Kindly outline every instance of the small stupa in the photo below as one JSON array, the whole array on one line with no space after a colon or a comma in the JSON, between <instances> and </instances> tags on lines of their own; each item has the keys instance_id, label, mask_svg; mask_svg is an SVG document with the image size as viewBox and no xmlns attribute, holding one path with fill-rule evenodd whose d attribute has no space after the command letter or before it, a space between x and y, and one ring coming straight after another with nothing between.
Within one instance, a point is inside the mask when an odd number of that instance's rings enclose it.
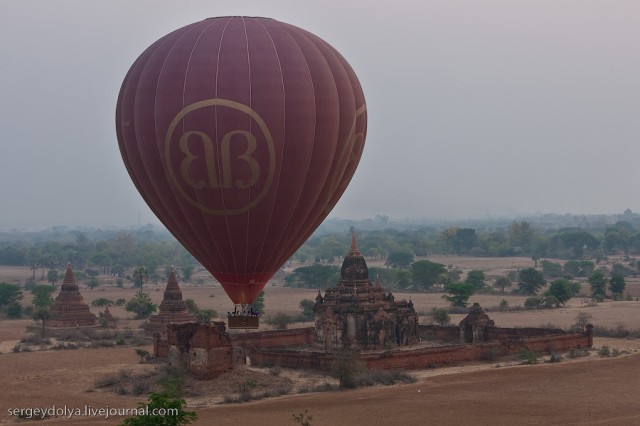
<instances>
[{"instance_id":1,"label":"small stupa","mask_svg":"<svg viewBox=\"0 0 640 426\"><path fill-rule=\"evenodd\" d=\"M51 328L72 327L93 326L97 326L97 316L90 312L89 306L85 303L78 286L70 263L67 268L61 289L50 309L51 318L46 321L46 326Z\"/></svg>"},{"instance_id":2,"label":"small stupa","mask_svg":"<svg viewBox=\"0 0 640 426\"><path fill-rule=\"evenodd\" d=\"M166 340L167 336L167 325L172 324L180 324L198 322L195 315L188 313L187 307L182 297L182 292L177 281L175 269L172 269L165 289L163 299L159 307L159 313L150 317L149 323L145 329L146 334L151 335L160 334L162 340Z\"/></svg>"},{"instance_id":3,"label":"small stupa","mask_svg":"<svg viewBox=\"0 0 640 426\"><path fill-rule=\"evenodd\" d=\"M411 301L396 301L391 291L387 294L377 278L375 284L370 280L366 261L357 246L356 233L352 232L351 247L342 264L340 281L336 287L327 289L323 298L319 290L314 307L315 317L316 343L329 350L346 345L357 345L363 348L374 349L406 345L417 338L418 316Z\"/></svg>"}]
</instances>

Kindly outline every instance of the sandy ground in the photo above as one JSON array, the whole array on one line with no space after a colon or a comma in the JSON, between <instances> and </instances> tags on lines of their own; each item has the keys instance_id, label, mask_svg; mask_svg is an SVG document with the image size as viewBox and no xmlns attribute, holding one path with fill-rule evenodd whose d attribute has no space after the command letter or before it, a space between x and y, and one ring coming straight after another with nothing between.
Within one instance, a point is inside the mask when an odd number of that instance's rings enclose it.
<instances>
[{"instance_id":1,"label":"sandy ground","mask_svg":"<svg viewBox=\"0 0 640 426\"><path fill-rule=\"evenodd\" d=\"M603 358L594 350L586 357L563 360L559 363L524 366L513 360L499 360L494 362L411 372L418 380L410 385L382 386L346 391L294 394L239 404L218 404L224 397L235 392L237 381L252 378L263 389L284 382L292 383L294 392L303 387L336 382L331 378L312 372L283 370L276 377L266 369L241 369L217 381L201 382L194 393L186 398L190 407L199 413L199 424L210 425L294 425L292 415L309 410L312 425L384 425L388 424L473 425L640 425L640 405L636 402L640 387L640 340L595 338L596 349L606 345L623 353L619 356ZM32 320L0 321L0 424L14 424L18 419L8 415L7 409L56 406L106 408L134 408L146 398L139 396L118 396L113 390L96 388L96 379L125 370L135 374L146 374L156 369L158 365L140 363L133 346L55 351L11 352ZM575 298L564 308L545 311L488 312L498 326L537 326L549 324L565 328L573 324L579 312L589 313L595 326L640 329L640 302L607 302L593 304L582 298ZM294 315L300 312L299 300L315 298L317 291L302 289L286 289L275 283L266 288L266 316L281 311ZM220 313L226 312L231 306L221 287L182 285L185 298L193 298L202 307L215 309ZM434 260L468 269L505 270L510 268L531 266L531 259L498 259L451 258ZM434 307L447 306L438 294L395 293L396 299L412 299L418 312L427 313ZM90 302L100 297L129 299L136 290L103 286L93 290L80 287L86 302ZM41 424L118 424L123 418L54 418L43 420ZM503 298L512 306L522 305L524 298L510 295L479 295L472 298L486 308L496 307ZM120 306L110 309L120 320L117 327L136 329L141 324ZM0 281L20 280L31 275L26 268L0 269ZM155 302L161 302L163 286L150 284L147 288ZM631 293L640 293L640 283L629 279L628 286ZM452 322L458 322L464 315L452 315ZM103 309L91 307L95 314ZM25 293L24 304L31 297Z\"/></svg>"}]
</instances>

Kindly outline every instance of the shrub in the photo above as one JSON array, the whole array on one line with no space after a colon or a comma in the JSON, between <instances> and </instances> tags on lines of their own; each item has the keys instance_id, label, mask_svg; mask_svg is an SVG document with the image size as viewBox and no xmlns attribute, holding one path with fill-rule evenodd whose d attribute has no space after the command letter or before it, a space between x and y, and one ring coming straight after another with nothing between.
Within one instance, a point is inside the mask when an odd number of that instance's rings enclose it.
<instances>
[{"instance_id":1,"label":"shrub","mask_svg":"<svg viewBox=\"0 0 640 426\"><path fill-rule=\"evenodd\" d=\"M338 378L340 383L340 388L352 388L356 386L355 379L356 375L364 369L364 365L359 360L359 353L356 347L344 346L337 351L333 369L334 376Z\"/></svg>"},{"instance_id":2,"label":"shrub","mask_svg":"<svg viewBox=\"0 0 640 426\"><path fill-rule=\"evenodd\" d=\"M292 318L288 315L279 311L274 317L267 318L266 323L273 326L278 329L286 329L291 322L292 322Z\"/></svg>"},{"instance_id":3,"label":"shrub","mask_svg":"<svg viewBox=\"0 0 640 426\"><path fill-rule=\"evenodd\" d=\"M163 388L165 393L172 396L177 397L181 395L186 384L187 380L187 373L185 369L181 367L167 366L163 370L161 376L158 381L158 384Z\"/></svg>"},{"instance_id":4,"label":"shrub","mask_svg":"<svg viewBox=\"0 0 640 426\"><path fill-rule=\"evenodd\" d=\"M586 350L579 348L571 348L568 353L567 357L570 358L576 358L581 357L588 356L588 352Z\"/></svg>"},{"instance_id":5,"label":"shrub","mask_svg":"<svg viewBox=\"0 0 640 426\"><path fill-rule=\"evenodd\" d=\"M433 308L431 315L433 319L433 321L440 325L444 325L449 323L450 321L450 317L446 309L440 308Z\"/></svg>"},{"instance_id":6,"label":"shrub","mask_svg":"<svg viewBox=\"0 0 640 426\"><path fill-rule=\"evenodd\" d=\"M605 345L603 345L598 351L598 355L603 357L607 357L610 356L610 350L609 346Z\"/></svg>"},{"instance_id":7,"label":"shrub","mask_svg":"<svg viewBox=\"0 0 640 426\"><path fill-rule=\"evenodd\" d=\"M502 312L504 312L508 310L508 303L506 299L502 299L500 303L499 304L499 310Z\"/></svg>"},{"instance_id":8,"label":"shrub","mask_svg":"<svg viewBox=\"0 0 640 426\"><path fill-rule=\"evenodd\" d=\"M528 349L521 349L518 353L519 357L523 360L523 364L537 364L539 359L540 355L538 352Z\"/></svg>"}]
</instances>

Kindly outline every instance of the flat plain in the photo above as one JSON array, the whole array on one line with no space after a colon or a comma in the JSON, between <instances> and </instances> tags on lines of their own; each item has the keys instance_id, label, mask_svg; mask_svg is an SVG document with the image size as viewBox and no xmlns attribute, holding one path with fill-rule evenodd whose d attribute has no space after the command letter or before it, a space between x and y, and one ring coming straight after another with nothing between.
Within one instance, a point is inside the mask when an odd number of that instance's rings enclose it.
<instances>
[{"instance_id":1,"label":"flat plain","mask_svg":"<svg viewBox=\"0 0 640 426\"><path fill-rule=\"evenodd\" d=\"M478 425L635 425L640 424L640 405L636 402L640 389L640 340L596 338L593 350L586 356L551 364L523 365L511 359L410 372L417 378L416 383L324 392L297 393L296 389L312 384L335 383L335 379L315 373L283 370L277 377L265 369L245 367L213 381L199 383L198 393L186 397L190 409L195 409L201 417L197 424L295 425L292 416L308 410L313 425L377 425L381 424ZM95 385L101 378L126 371L132 376L150 374L159 364L141 363L134 348L152 349L150 345L85 348L74 350L37 350L15 353L11 350L25 334L25 327L35 322L26 320L0 320L0 386L3 390L0 405L0 423L14 423L19 419L8 415L8 409L51 406L133 408L146 399L143 395L122 395ZM479 302L498 326L555 326L566 329L575 323L578 313L587 313L597 327L640 329L640 281L628 277L627 291L633 300L593 303L586 296L587 288L583 286L584 297L574 298L563 308L538 311L517 310L500 312L497 308L502 299L511 307L522 306L525 297L506 294L473 295L470 302ZM316 298L317 290L284 288L278 281L265 287L265 317L280 312L298 314L300 300ZM221 400L236 389L238 381L248 377L267 388L282 380L293 383L294 393L245 403L221 404ZM429 259L464 270L481 269L489 276L500 275L511 269L534 266L529 258L440 258ZM195 285L181 283L184 298L193 298L202 308L212 308L222 315L233 308L222 289L215 284ZM411 299L426 324L432 307L446 307L441 293L394 292L396 299ZM81 285L81 292L88 303L101 297L130 299L137 290L117 288L108 277L100 277L105 283L92 290ZM77 417L73 418L54 417L43 420L41 424L118 424L123 418ZM112 307L111 312L119 319L118 330L137 330L141 322L121 307ZM30 276L28 268L1 267L0 281L19 282ZM164 283L145 285L155 303L161 302ZM616 350L618 357L601 357L598 352L604 345ZM450 319L456 324L465 315L457 314ZM29 294L25 291L24 304L31 302ZM104 308L91 307L92 312L99 313ZM291 327L313 325L300 323Z\"/></svg>"}]
</instances>

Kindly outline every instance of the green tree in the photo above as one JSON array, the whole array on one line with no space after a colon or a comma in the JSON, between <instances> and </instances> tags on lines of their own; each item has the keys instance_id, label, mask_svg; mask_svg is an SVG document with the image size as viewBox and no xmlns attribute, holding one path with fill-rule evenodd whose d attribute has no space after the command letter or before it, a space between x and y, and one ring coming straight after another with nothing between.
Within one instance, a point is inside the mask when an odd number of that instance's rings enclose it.
<instances>
[{"instance_id":1,"label":"green tree","mask_svg":"<svg viewBox=\"0 0 640 426\"><path fill-rule=\"evenodd\" d=\"M402 250L403 251L393 251L388 254L387 259L385 265L389 267L406 269L411 265L414 259L414 255L410 252Z\"/></svg>"},{"instance_id":2,"label":"green tree","mask_svg":"<svg viewBox=\"0 0 640 426\"><path fill-rule=\"evenodd\" d=\"M256 299L250 306L250 307L254 312L263 313L265 308L265 292L261 291Z\"/></svg>"},{"instance_id":3,"label":"green tree","mask_svg":"<svg viewBox=\"0 0 640 426\"><path fill-rule=\"evenodd\" d=\"M505 292L505 287L510 287L512 283L510 279L506 276L502 276L497 278L495 282L495 286L501 289L501 291L504 295Z\"/></svg>"},{"instance_id":4,"label":"green tree","mask_svg":"<svg viewBox=\"0 0 640 426\"><path fill-rule=\"evenodd\" d=\"M563 267L560 263L552 262L548 260L542 260L541 263L542 268L542 272L545 277L552 278L559 278L563 276Z\"/></svg>"},{"instance_id":5,"label":"green tree","mask_svg":"<svg viewBox=\"0 0 640 426\"><path fill-rule=\"evenodd\" d=\"M580 287L579 283L574 283L566 279L557 279L552 282L547 290L544 295L547 296L552 296L556 298L558 303L563 305L569 300L576 295Z\"/></svg>"},{"instance_id":6,"label":"green tree","mask_svg":"<svg viewBox=\"0 0 640 426\"><path fill-rule=\"evenodd\" d=\"M277 329L286 329L289 324L293 322L293 319L288 315L282 312L278 312L274 317L267 318L266 323L273 326Z\"/></svg>"},{"instance_id":7,"label":"green tree","mask_svg":"<svg viewBox=\"0 0 640 426\"><path fill-rule=\"evenodd\" d=\"M314 310L315 303L313 300L307 299L302 299L304 300L300 301L299 306L302 310L302 314L301 315L303 320L305 321L309 321L313 320L315 315Z\"/></svg>"},{"instance_id":8,"label":"green tree","mask_svg":"<svg viewBox=\"0 0 640 426\"><path fill-rule=\"evenodd\" d=\"M136 319L141 319L148 318L152 313L156 311L157 307L152 301L148 293L138 292L125 306L125 310L136 314Z\"/></svg>"},{"instance_id":9,"label":"green tree","mask_svg":"<svg viewBox=\"0 0 640 426\"><path fill-rule=\"evenodd\" d=\"M520 271L519 276L519 281L518 285L520 293L526 295L535 295L546 283L543 276L539 271L534 268L527 268Z\"/></svg>"},{"instance_id":10,"label":"green tree","mask_svg":"<svg viewBox=\"0 0 640 426\"><path fill-rule=\"evenodd\" d=\"M326 288L333 277L341 271L337 266L331 265L314 264L314 265L296 268L293 272L285 278L285 285L292 287L300 287L322 289Z\"/></svg>"},{"instance_id":11,"label":"green tree","mask_svg":"<svg viewBox=\"0 0 640 426\"><path fill-rule=\"evenodd\" d=\"M476 292L481 291L485 286L485 276L484 271L476 270L469 271L465 280L465 283L473 286Z\"/></svg>"},{"instance_id":12,"label":"green tree","mask_svg":"<svg viewBox=\"0 0 640 426\"><path fill-rule=\"evenodd\" d=\"M47 281L51 283L53 287L54 285L55 287L56 282L59 281L59 274L58 270L54 269L49 269L48 273L47 274Z\"/></svg>"},{"instance_id":13,"label":"green tree","mask_svg":"<svg viewBox=\"0 0 640 426\"><path fill-rule=\"evenodd\" d=\"M596 270L589 276L588 281L591 287L592 291L592 297L600 297L604 298L606 292L607 284L607 280L603 272L599 270Z\"/></svg>"},{"instance_id":14,"label":"green tree","mask_svg":"<svg viewBox=\"0 0 640 426\"><path fill-rule=\"evenodd\" d=\"M33 297L32 299L32 303L35 307L40 308L45 308L51 306L54 302L54 301L51 295L55 289L51 286L47 285L36 285L32 290Z\"/></svg>"},{"instance_id":15,"label":"green tree","mask_svg":"<svg viewBox=\"0 0 640 426\"><path fill-rule=\"evenodd\" d=\"M476 230L471 228L462 228L460 229L456 229L455 233L455 237L453 241L454 250L458 254L463 254L468 253L471 249L477 245L478 239L476 234Z\"/></svg>"},{"instance_id":16,"label":"green tree","mask_svg":"<svg viewBox=\"0 0 640 426\"><path fill-rule=\"evenodd\" d=\"M460 307L467 307L469 297L475 292L475 288L472 285L464 283L454 283L445 285L445 292L449 293L448 295L444 295L441 297L451 303L451 306Z\"/></svg>"},{"instance_id":17,"label":"green tree","mask_svg":"<svg viewBox=\"0 0 640 426\"><path fill-rule=\"evenodd\" d=\"M618 297L620 297L624 291L626 286L625 279L623 275L619 274L613 274L610 279L609 284L609 288L612 294Z\"/></svg>"},{"instance_id":18,"label":"green tree","mask_svg":"<svg viewBox=\"0 0 640 426\"><path fill-rule=\"evenodd\" d=\"M149 395L149 402L139 404L139 409L148 414L139 414L133 417L129 417L122 422L120 426L174 426L190 424L195 422L198 418L198 413L184 410L187 402L183 399L174 398L167 393L153 393ZM155 412L167 413L164 415L154 415Z\"/></svg>"},{"instance_id":19,"label":"green tree","mask_svg":"<svg viewBox=\"0 0 640 426\"><path fill-rule=\"evenodd\" d=\"M143 285L147 281L149 277L149 273L147 269L147 268L141 266L136 268L133 273L134 283L134 285L142 291Z\"/></svg>"},{"instance_id":20,"label":"green tree","mask_svg":"<svg viewBox=\"0 0 640 426\"><path fill-rule=\"evenodd\" d=\"M446 309L440 308L433 308L431 314L433 321L440 325L445 325L449 323L450 321L450 317Z\"/></svg>"},{"instance_id":21,"label":"green tree","mask_svg":"<svg viewBox=\"0 0 640 426\"><path fill-rule=\"evenodd\" d=\"M32 318L36 321L42 321L42 329L41 333L43 338L45 337L45 321L51 318L51 314L49 306L37 306L33 311Z\"/></svg>"},{"instance_id":22,"label":"green tree","mask_svg":"<svg viewBox=\"0 0 640 426\"><path fill-rule=\"evenodd\" d=\"M446 267L442 264L426 260L420 260L411 264L411 272L415 290L422 289L428 289L437 283L439 277L447 272Z\"/></svg>"},{"instance_id":23,"label":"green tree","mask_svg":"<svg viewBox=\"0 0 640 426\"><path fill-rule=\"evenodd\" d=\"M0 282L0 307L6 306L11 304L18 303L23 297L22 291L20 290L20 286L3 282Z\"/></svg>"},{"instance_id":24,"label":"green tree","mask_svg":"<svg viewBox=\"0 0 640 426\"><path fill-rule=\"evenodd\" d=\"M183 265L182 267L181 265L182 276L184 280L185 281L190 281L192 276L195 269L196 268L192 265Z\"/></svg>"}]
</instances>

